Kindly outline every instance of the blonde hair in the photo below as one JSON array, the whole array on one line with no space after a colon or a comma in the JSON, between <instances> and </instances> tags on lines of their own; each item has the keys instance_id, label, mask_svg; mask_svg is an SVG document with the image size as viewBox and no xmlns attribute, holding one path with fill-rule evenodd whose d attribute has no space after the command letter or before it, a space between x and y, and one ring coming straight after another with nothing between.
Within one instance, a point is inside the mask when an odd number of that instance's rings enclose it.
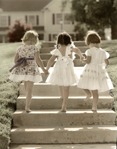
<instances>
[{"instance_id":1,"label":"blonde hair","mask_svg":"<svg viewBox=\"0 0 117 149\"><path fill-rule=\"evenodd\" d=\"M22 40L23 44L24 43L27 41L31 41L35 43L35 44L39 43L38 34L37 32L33 30L28 30L30 31L26 31L26 32L21 40Z\"/></svg>"},{"instance_id":2,"label":"blonde hair","mask_svg":"<svg viewBox=\"0 0 117 149\"><path fill-rule=\"evenodd\" d=\"M101 42L101 38L98 34L97 32L93 31L88 31L87 35L85 39L86 46L87 45L89 45L91 43L97 43L97 44Z\"/></svg>"}]
</instances>

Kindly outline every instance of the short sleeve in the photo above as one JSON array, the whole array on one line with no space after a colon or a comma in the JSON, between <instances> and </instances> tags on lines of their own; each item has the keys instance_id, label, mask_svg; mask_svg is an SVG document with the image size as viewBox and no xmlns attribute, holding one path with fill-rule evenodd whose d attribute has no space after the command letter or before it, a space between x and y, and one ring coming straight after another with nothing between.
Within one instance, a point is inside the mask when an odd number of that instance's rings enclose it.
<instances>
[{"instance_id":1,"label":"short sleeve","mask_svg":"<svg viewBox=\"0 0 117 149\"><path fill-rule=\"evenodd\" d=\"M40 51L40 48L36 46L35 46L31 49L33 49L33 53L36 53Z\"/></svg>"},{"instance_id":2,"label":"short sleeve","mask_svg":"<svg viewBox=\"0 0 117 149\"><path fill-rule=\"evenodd\" d=\"M85 52L86 56L91 56L92 55L90 49L89 49Z\"/></svg>"},{"instance_id":3,"label":"short sleeve","mask_svg":"<svg viewBox=\"0 0 117 149\"><path fill-rule=\"evenodd\" d=\"M111 56L110 55L109 53L105 51L105 59L107 59Z\"/></svg>"},{"instance_id":4,"label":"short sleeve","mask_svg":"<svg viewBox=\"0 0 117 149\"><path fill-rule=\"evenodd\" d=\"M50 52L50 53L55 56L59 56L59 52L58 49L55 49Z\"/></svg>"},{"instance_id":5,"label":"short sleeve","mask_svg":"<svg viewBox=\"0 0 117 149\"><path fill-rule=\"evenodd\" d=\"M74 43L73 41L70 45L70 49L71 47L76 48L76 45L75 47Z\"/></svg>"},{"instance_id":6,"label":"short sleeve","mask_svg":"<svg viewBox=\"0 0 117 149\"><path fill-rule=\"evenodd\" d=\"M21 46L16 49L16 54L20 55L19 54L20 50L21 52Z\"/></svg>"}]
</instances>

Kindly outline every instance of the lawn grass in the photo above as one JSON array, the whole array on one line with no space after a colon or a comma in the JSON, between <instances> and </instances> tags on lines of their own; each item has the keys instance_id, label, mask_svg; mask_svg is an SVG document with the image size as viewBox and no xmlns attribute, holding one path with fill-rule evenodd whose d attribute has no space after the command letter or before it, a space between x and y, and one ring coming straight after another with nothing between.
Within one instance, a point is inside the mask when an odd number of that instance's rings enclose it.
<instances>
[{"instance_id":1,"label":"lawn grass","mask_svg":"<svg viewBox=\"0 0 117 149\"><path fill-rule=\"evenodd\" d=\"M10 142L10 138L9 136L11 128L12 116L15 109L16 101L17 97L19 93L19 85L20 83L11 82L8 78L10 74L9 71L9 69L13 66L14 62L14 56L17 48L21 43L8 43L4 44L0 44L0 51L1 49L0 56L0 94L0 149L6 149L8 145ZM113 60L112 58L114 57L111 55L111 58L109 59L111 66L110 64L107 68L107 70L112 81L115 87L113 91L114 95L117 97L117 76L116 74L117 70L117 65L115 60L116 55L114 53L113 55L115 56ZM117 98L116 97L115 100L115 108L117 112ZM110 48L106 49L108 52L112 51L110 46ZM116 47L115 48L116 50Z\"/></svg>"}]
</instances>

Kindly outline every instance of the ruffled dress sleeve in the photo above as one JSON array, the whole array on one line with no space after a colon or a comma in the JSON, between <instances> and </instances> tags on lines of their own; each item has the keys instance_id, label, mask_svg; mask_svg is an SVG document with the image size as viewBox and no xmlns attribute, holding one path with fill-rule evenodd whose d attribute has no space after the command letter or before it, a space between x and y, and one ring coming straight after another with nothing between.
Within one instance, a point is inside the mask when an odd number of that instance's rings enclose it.
<instances>
[{"instance_id":1,"label":"ruffled dress sleeve","mask_svg":"<svg viewBox=\"0 0 117 149\"><path fill-rule=\"evenodd\" d=\"M70 55L71 53L72 48L77 48L74 44L74 42L73 42L67 47L69 47L67 51L67 55ZM76 58L75 53L73 51L72 56L73 60Z\"/></svg>"},{"instance_id":2,"label":"ruffled dress sleeve","mask_svg":"<svg viewBox=\"0 0 117 149\"><path fill-rule=\"evenodd\" d=\"M33 53L36 53L40 51L40 48L36 46L34 46L33 51Z\"/></svg>"},{"instance_id":3,"label":"ruffled dress sleeve","mask_svg":"<svg viewBox=\"0 0 117 149\"><path fill-rule=\"evenodd\" d=\"M91 50L89 48L85 53L86 56L92 56Z\"/></svg>"},{"instance_id":4,"label":"ruffled dress sleeve","mask_svg":"<svg viewBox=\"0 0 117 149\"><path fill-rule=\"evenodd\" d=\"M58 49L55 49L50 52L50 53L55 56L59 56L59 52Z\"/></svg>"},{"instance_id":5,"label":"ruffled dress sleeve","mask_svg":"<svg viewBox=\"0 0 117 149\"><path fill-rule=\"evenodd\" d=\"M20 55L19 54L20 50L21 52L21 46L16 49L16 54Z\"/></svg>"},{"instance_id":6,"label":"ruffled dress sleeve","mask_svg":"<svg viewBox=\"0 0 117 149\"><path fill-rule=\"evenodd\" d=\"M105 51L105 59L107 59L111 56L110 55L109 53Z\"/></svg>"},{"instance_id":7,"label":"ruffled dress sleeve","mask_svg":"<svg viewBox=\"0 0 117 149\"><path fill-rule=\"evenodd\" d=\"M75 47L74 43L73 41L70 45L70 47L76 48L76 45Z\"/></svg>"}]
</instances>

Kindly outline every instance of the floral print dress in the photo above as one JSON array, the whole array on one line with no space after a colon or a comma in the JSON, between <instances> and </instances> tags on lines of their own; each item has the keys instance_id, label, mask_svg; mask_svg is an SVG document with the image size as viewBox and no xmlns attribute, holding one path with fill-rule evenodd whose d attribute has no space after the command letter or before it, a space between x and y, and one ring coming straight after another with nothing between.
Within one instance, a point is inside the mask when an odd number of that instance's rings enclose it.
<instances>
[{"instance_id":1,"label":"floral print dress","mask_svg":"<svg viewBox=\"0 0 117 149\"><path fill-rule=\"evenodd\" d=\"M22 64L17 67L13 69L10 75L9 79L15 82L24 81L38 82L42 81L42 77L40 73L39 68L37 64L35 59L33 60L26 60L27 64L25 67L23 64ZM25 45L21 45L20 48L19 46L16 53L18 54L19 58L25 57L26 58L34 58L34 54L37 52L39 52L39 48L38 48L34 45L29 45L23 44Z\"/></svg>"}]
</instances>

